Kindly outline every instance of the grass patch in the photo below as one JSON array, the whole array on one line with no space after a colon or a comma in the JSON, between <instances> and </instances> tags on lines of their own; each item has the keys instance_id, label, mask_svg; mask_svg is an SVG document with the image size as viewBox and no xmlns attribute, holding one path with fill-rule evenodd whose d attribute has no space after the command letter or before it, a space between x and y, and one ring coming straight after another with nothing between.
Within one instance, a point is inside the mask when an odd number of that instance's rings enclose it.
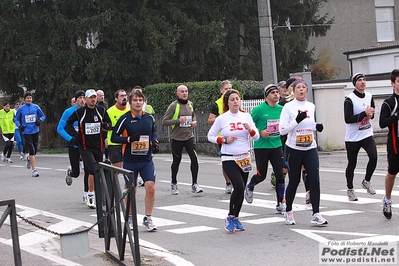
<instances>
[{"instance_id":1,"label":"grass patch","mask_svg":"<svg viewBox=\"0 0 399 266\"><path fill-rule=\"evenodd\" d=\"M67 149L63 148L64 149L58 148L56 149L52 148L50 149L46 149L42 150L42 153L45 154L63 154L68 152Z\"/></svg>"}]
</instances>

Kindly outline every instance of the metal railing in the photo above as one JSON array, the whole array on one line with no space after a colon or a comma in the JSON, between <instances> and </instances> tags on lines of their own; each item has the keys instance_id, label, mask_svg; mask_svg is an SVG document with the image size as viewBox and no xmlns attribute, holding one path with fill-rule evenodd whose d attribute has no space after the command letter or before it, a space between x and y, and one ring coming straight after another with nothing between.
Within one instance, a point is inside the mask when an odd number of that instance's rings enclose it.
<instances>
[{"instance_id":1,"label":"metal railing","mask_svg":"<svg viewBox=\"0 0 399 266\"><path fill-rule=\"evenodd\" d=\"M140 255L138 229L136 202L134 192L134 186L131 184L134 179L133 172L104 163L99 163L100 173L100 179L96 183L96 187L101 185L101 195L102 207L100 211L101 213L101 218L106 217L100 227L103 230L106 254L116 262L121 265L126 265L124 262L125 256L125 252L127 237L129 240L130 247L133 257L134 265L140 265ZM127 199L127 204L125 205L118 177L118 174L126 175L129 179L129 187L126 195ZM119 255L115 255L110 249L112 237L113 239L114 237ZM129 227L128 221L130 208L131 210L132 214L133 232ZM98 211L96 215L100 215ZM120 216L122 212L123 217ZM122 222L124 223L122 228ZM101 237L101 231L99 231Z\"/></svg>"},{"instance_id":2,"label":"metal railing","mask_svg":"<svg viewBox=\"0 0 399 266\"><path fill-rule=\"evenodd\" d=\"M21 266L22 264L20 248L19 241L18 228L16 216L15 200L8 200L4 201L0 201L0 206L7 206L3 214L0 219L0 229L8 216L9 216L10 220L11 233L14 259L14 264L17 266Z\"/></svg>"}]
</instances>

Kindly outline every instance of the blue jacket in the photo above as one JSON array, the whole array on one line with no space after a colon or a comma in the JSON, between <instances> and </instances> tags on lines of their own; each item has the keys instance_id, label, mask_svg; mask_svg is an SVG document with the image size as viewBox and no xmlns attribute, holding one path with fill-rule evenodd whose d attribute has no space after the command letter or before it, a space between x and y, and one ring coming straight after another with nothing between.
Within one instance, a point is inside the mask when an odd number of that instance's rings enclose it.
<instances>
[{"instance_id":1,"label":"blue jacket","mask_svg":"<svg viewBox=\"0 0 399 266\"><path fill-rule=\"evenodd\" d=\"M25 130L20 133L27 134L35 134L39 132L39 126L36 125L36 121L40 119L40 122L44 122L46 117L41 109L37 104L32 103L28 104L25 104L19 107L15 116L14 121L18 129L21 125L25 127Z\"/></svg>"},{"instance_id":2,"label":"blue jacket","mask_svg":"<svg viewBox=\"0 0 399 266\"><path fill-rule=\"evenodd\" d=\"M66 128L67 122L68 119L75 110L79 108L77 107L79 106L75 105L71 107L67 109L66 109L62 115L57 127L57 131L59 135L65 139L68 143L68 146L74 146L75 148L79 148L78 147L70 143L70 142L72 138L78 131L78 121L75 121L73 124L75 131L76 132L67 132Z\"/></svg>"}]
</instances>

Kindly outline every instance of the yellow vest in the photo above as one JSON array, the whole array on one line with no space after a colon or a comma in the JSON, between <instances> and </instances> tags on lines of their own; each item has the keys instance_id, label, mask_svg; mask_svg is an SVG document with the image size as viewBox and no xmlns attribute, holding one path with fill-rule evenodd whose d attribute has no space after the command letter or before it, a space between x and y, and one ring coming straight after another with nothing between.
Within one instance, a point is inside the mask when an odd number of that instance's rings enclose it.
<instances>
[{"instance_id":1,"label":"yellow vest","mask_svg":"<svg viewBox=\"0 0 399 266\"><path fill-rule=\"evenodd\" d=\"M130 110L129 107L126 106L125 110L120 110L114 105L107 110L108 116L109 116L111 121L112 127L114 127L121 116L126 113ZM111 140L112 130L111 130L107 132L107 139L108 145L122 145L119 143L115 143L111 142Z\"/></svg>"}]
</instances>

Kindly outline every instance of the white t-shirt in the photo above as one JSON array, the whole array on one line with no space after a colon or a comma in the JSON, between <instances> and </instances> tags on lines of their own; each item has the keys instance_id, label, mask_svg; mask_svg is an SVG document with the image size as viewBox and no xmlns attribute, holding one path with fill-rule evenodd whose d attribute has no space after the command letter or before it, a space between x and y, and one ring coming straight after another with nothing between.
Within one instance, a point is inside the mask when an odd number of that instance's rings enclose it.
<instances>
[{"instance_id":1,"label":"white t-shirt","mask_svg":"<svg viewBox=\"0 0 399 266\"><path fill-rule=\"evenodd\" d=\"M373 130L370 119L365 118L357 123L352 123L346 124L346 130L345 141L356 142L364 139L368 137L373 136ZM367 107L371 106L372 95L368 92L365 92L365 97L361 98L356 96L353 92L346 97L351 99L353 106L353 114L356 115L366 110Z\"/></svg>"},{"instance_id":2,"label":"white t-shirt","mask_svg":"<svg viewBox=\"0 0 399 266\"><path fill-rule=\"evenodd\" d=\"M216 118L214 123L208 133L208 140L213 143L217 143L218 133L220 133L223 138L227 138L229 136L233 136L238 138L231 143L227 144L222 144L221 153L224 154L234 155L246 153L250 150L248 139L250 137L250 133L244 128L243 124L245 123L249 124L252 129L257 133L251 137L255 140L259 139L259 133L249 113L245 113L240 111L234 114L229 111L227 111ZM234 156L222 156L222 161L234 160Z\"/></svg>"},{"instance_id":3,"label":"white t-shirt","mask_svg":"<svg viewBox=\"0 0 399 266\"><path fill-rule=\"evenodd\" d=\"M309 150L317 147L314 131L316 130L316 124L314 116L315 110L315 105L307 100L303 101L299 101L295 99L290 102L285 104L282 111L280 118L279 129L281 135L288 135L286 142L286 145L291 148L298 150ZM298 125L296 118L299 112L307 112L307 117L302 121Z\"/></svg>"}]
</instances>

